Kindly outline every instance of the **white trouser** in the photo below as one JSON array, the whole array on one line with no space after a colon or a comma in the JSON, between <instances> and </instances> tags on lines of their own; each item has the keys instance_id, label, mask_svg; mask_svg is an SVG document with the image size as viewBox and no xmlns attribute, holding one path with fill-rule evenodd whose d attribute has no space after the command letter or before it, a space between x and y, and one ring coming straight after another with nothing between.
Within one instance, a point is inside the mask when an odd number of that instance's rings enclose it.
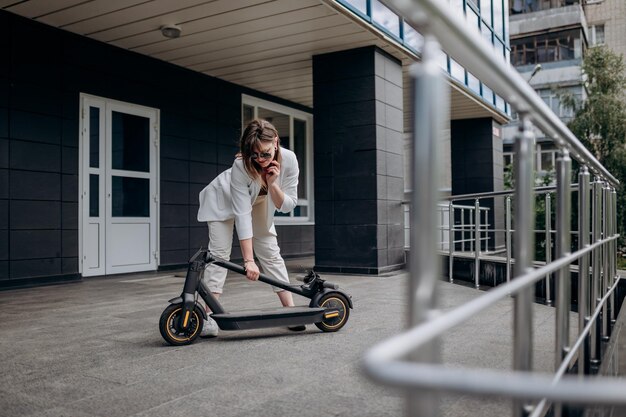
<instances>
[{"instance_id":1,"label":"white trouser","mask_svg":"<svg viewBox=\"0 0 626 417\"><path fill-rule=\"evenodd\" d=\"M259 196L252 208L253 244L254 252L260 263L263 273L278 280L289 283L288 273L278 245L276 236L268 230L265 219L266 206L263 196ZM234 218L229 220L208 222L209 236L209 250L213 255L226 260L230 260L234 223ZM212 264L204 270L204 281L212 293L222 293L228 269ZM284 291L280 288L273 287L275 292Z\"/></svg>"}]
</instances>

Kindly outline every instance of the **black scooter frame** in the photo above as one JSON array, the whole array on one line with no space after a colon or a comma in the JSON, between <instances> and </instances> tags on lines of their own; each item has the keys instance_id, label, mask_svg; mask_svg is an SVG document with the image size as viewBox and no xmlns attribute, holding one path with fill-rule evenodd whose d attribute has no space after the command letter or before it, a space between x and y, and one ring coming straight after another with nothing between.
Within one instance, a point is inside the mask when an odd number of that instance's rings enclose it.
<instances>
[{"instance_id":1,"label":"black scooter frame","mask_svg":"<svg viewBox=\"0 0 626 417\"><path fill-rule=\"evenodd\" d=\"M178 328L186 331L190 323L187 319L197 306L196 293L203 299L215 316L226 313L221 305L206 286L201 278L206 266L212 263L243 275L247 274L245 269L241 266L214 256L205 249L199 249L190 260L183 290L181 296L169 300L169 304L182 304L182 311L179 319ZM311 299L309 308L318 308L320 298L329 293L338 293L346 299L351 310L353 306L351 296L339 289L337 285L327 282L319 277L320 276L311 270L304 279L304 285L289 285L260 273L258 280L265 283ZM220 329L225 330L235 330L242 329L235 323L220 323ZM205 321L207 317L204 308L200 308ZM287 322L275 324L277 325L294 324ZM319 314L320 322L324 314ZM247 328L257 327L249 324ZM324 313L323 309L320 313Z\"/></svg>"}]
</instances>

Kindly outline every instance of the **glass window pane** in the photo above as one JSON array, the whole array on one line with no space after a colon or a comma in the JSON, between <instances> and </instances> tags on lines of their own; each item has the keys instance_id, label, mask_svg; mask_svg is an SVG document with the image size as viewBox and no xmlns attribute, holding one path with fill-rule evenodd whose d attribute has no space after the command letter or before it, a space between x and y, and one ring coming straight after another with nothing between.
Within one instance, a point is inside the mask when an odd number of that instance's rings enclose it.
<instances>
[{"instance_id":1,"label":"glass window pane","mask_svg":"<svg viewBox=\"0 0 626 417\"><path fill-rule=\"evenodd\" d=\"M304 206L297 206L294 210L294 216L297 217L304 217L308 216L308 207Z\"/></svg>"},{"instance_id":2,"label":"glass window pane","mask_svg":"<svg viewBox=\"0 0 626 417\"><path fill-rule=\"evenodd\" d=\"M493 96L493 91L488 87L484 84L483 85L483 98L489 102L489 103L493 104L494 101Z\"/></svg>"},{"instance_id":3,"label":"glass window pane","mask_svg":"<svg viewBox=\"0 0 626 417\"><path fill-rule=\"evenodd\" d=\"M553 159L553 152L542 152L541 155L541 170L548 171L552 170L554 168Z\"/></svg>"},{"instance_id":4,"label":"glass window pane","mask_svg":"<svg viewBox=\"0 0 626 417\"><path fill-rule=\"evenodd\" d=\"M347 3L348 3L361 12L366 15L367 13L367 5L366 7L367 0L343 0Z\"/></svg>"},{"instance_id":5,"label":"glass window pane","mask_svg":"<svg viewBox=\"0 0 626 417\"><path fill-rule=\"evenodd\" d=\"M438 53L439 54L438 59L439 66L446 72L448 72L448 56L444 52L440 50Z\"/></svg>"},{"instance_id":6,"label":"glass window pane","mask_svg":"<svg viewBox=\"0 0 626 417\"><path fill-rule=\"evenodd\" d=\"M492 31L487 26L483 24L481 31L483 37L489 44L493 44L492 35Z\"/></svg>"},{"instance_id":7,"label":"glass window pane","mask_svg":"<svg viewBox=\"0 0 626 417\"><path fill-rule=\"evenodd\" d=\"M89 217L99 217L99 175L93 174L89 174Z\"/></svg>"},{"instance_id":8,"label":"glass window pane","mask_svg":"<svg viewBox=\"0 0 626 417\"><path fill-rule=\"evenodd\" d=\"M451 57L450 59L450 63L451 75L462 83L464 84L465 82L465 71L463 67L453 59Z\"/></svg>"},{"instance_id":9,"label":"glass window pane","mask_svg":"<svg viewBox=\"0 0 626 417\"><path fill-rule=\"evenodd\" d=\"M477 94L480 95L480 82L477 77L473 76L472 74L468 72L467 74L468 80L468 87Z\"/></svg>"},{"instance_id":10,"label":"glass window pane","mask_svg":"<svg viewBox=\"0 0 626 417\"><path fill-rule=\"evenodd\" d=\"M89 110L89 166L93 168L98 168L100 156L99 152L100 140L100 108L90 107Z\"/></svg>"},{"instance_id":11,"label":"glass window pane","mask_svg":"<svg viewBox=\"0 0 626 417\"><path fill-rule=\"evenodd\" d=\"M112 176L112 217L150 217L150 198L149 194L150 190L150 183L148 178L137 178L116 176Z\"/></svg>"},{"instance_id":12,"label":"glass window pane","mask_svg":"<svg viewBox=\"0 0 626 417\"><path fill-rule=\"evenodd\" d=\"M298 160L299 167L298 190L298 198L308 199L306 189L306 173L307 169L306 150L306 122L302 120L294 119L294 151Z\"/></svg>"},{"instance_id":13,"label":"glass window pane","mask_svg":"<svg viewBox=\"0 0 626 417\"><path fill-rule=\"evenodd\" d=\"M464 5L463 7L464 0L450 0L450 5L454 12L459 14L462 16L464 13Z\"/></svg>"},{"instance_id":14,"label":"glass window pane","mask_svg":"<svg viewBox=\"0 0 626 417\"><path fill-rule=\"evenodd\" d=\"M289 115L277 112L260 107L258 107L258 117L264 119L273 124L276 129L277 129L280 140L280 145L285 148L291 149L290 142L290 119Z\"/></svg>"},{"instance_id":15,"label":"glass window pane","mask_svg":"<svg viewBox=\"0 0 626 417\"><path fill-rule=\"evenodd\" d=\"M503 98L496 94L495 96L496 102L496 108L497 108L503 112L505 111L505 103L503 99Z\"/></svg>"},{"instance_id":16,"label":"glass window pane","mask_svg":"<svg viewBox=\"0 0 626 417\"><path fill-rule=\"evenodd\" d=\"M600 25L596 25L595 28L595 44L599 45L600 44L604 44L605 40L604 28L604 24Z\"/></svg>"},{"instance_id":17,"label":"glass window pane","mask_svg":"<svg viewBox=\"0 0 626 417\"><path fill-rule=\"evenodd\" d=\"M421 53L422 52L423 42L424 39L422 35L409 25L405 21L404 28L404 39L406 44L411 47L417 51Z\"/></svg>"},{"instance_id":18,"label":"glass window pane","mask_svg":"<svg viewBox=\"0 0 626 417\"><path fill-rule=\"evenodd\" d=\"M150 168L149 163L149 118L123 113L112 111L112 168L114 169L145 172L149 172Z\"/></svg>"},{"instance_id":19,"label":"glass window pane","mask_svg":"<svg viewBox=\"0 0 626 417\"><path fill-rule=\"evenodd\" d=\"M244 129L254 118L254 107L246 105L244 105L243 108L243 123Z\"/></svg>"},{"instance_id":20,"label":"glass window pane","mask_svg":"<svg viewBox=\"0 0 626 417\"><path fill-rule=\"evenodd\" d=\"M472 27L475 27L478 31L479 29L479 25L480 19L477 13L468 5L466 9L466 17Z\"/></svg>"},{"instance_id":21,"label":"glass window pane","mask_svg":"<svg viewBox=\"0 0 626 417\"><path fill-rule=\"evenodd\" d=\"M397 15L378 0L372 0L372 20L387 29L393 34L399 37L400 35L399 16Z\"/></svg>"},{"instance_id":22,"label":"glass window pane","mask_svg":"<svg viewBox=\"0 0 626 417\"><path fill-rule=\"evenodd\" d=\"M493 0L493 24L494 32L500 36L504 36L503 31L504 11L502 5L503 0ZM508 39L506 36L504 39Z\"/></svg>"},{"instance_id":23,"label":"glass window pane","mask_svg":"<svg viewBox=\"0 0 626 417\"><path fill-rule=\"evenodd\" d=\"M491 2L491 0L480 0L480 10L482 18L486 21L489 26L493 25L492 24Z\"/></svg>"}]
</instances>

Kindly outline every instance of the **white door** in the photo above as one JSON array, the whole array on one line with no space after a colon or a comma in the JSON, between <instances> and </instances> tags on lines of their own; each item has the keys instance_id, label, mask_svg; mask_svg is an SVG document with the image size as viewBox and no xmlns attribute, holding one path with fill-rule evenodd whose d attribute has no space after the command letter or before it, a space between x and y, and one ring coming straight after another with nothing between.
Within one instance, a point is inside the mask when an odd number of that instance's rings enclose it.
<instances>
[{"instance_id":1,"label":"white door","mask_svg":"<svg viewBox=\"0 0 626 417\"><path fill-rule=\"evenodd\" d=\"M157 180L158 110L84 95L82 99L81 136L81 212L82 216L81 247L82 270L83 276L101 275L152 270L156 270L158 257L157 242L157 214L158 207Z\"/></svg>"}]
</instances>

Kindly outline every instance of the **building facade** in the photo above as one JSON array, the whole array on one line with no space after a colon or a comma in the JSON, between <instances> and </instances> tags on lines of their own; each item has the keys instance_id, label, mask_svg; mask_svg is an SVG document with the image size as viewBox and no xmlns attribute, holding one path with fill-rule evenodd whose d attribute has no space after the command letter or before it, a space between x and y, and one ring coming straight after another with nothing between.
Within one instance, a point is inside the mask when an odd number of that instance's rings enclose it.
<instances>
[{"instance_id":1,"label":"building facade","mask_svg":"<svg viewBox=\"0 0 626 417\"><path fill-rule=\"evenodd\" d=\"M295 151L300 164L299 204L291 214L275 219L284 256L315 256L315 267L323 271L376 274L404 267L404 193L410 187L405 149L410 129L410 85L407 66L420 59L420 34L382 2L376 0L220 1L189 0L161 4L97 1L88 3L22 2L3 5L0 11L0 52L6 65L0 66L0 289L123 273L180 268L199 247L207 245L206 225L196 221L199 190L232 164L243 125L254 116L271 120L280 132L282 145ZM501 124L508 122L509 107L484 84L443 54L440 62L449 77L451 126L445 142L448 161L443 168L450 193L493 191L502 185L502 168L496 164L502 157ZM506 59L510 52L508 41L508 10L502 0L453 0L450 6L465 16ZM473 167L467 166L467 152L483 159Z\"/></svg>"},{"instance_id":2,"label":"building facade","mask_svg":"<svg viewBox=\"0 0 626 417\"><path fill-rule=\"evenodd\" d=\"M573 119L573 111L563 106L560 101L560 94L567 93L573 95L578 101L587 98L584 86L584 75L581 70L582 60L588 44L589 34L586 12L579 0L511 0L509 4L510 10L511 40L511 62L549 107L566 123ZM550 139L545 137L541 131L536 130L537 150L536 168L539 174L551 176L555 166L555 149ZM513 114L514 121L504 128L505 151L504 164L509 165L512 160L512 148L513 138L517 129L517 115Z\"/></svg>"},{"instance_id":3,"label":"building facade","mask_svg":"<svg viewBox=\"0 0 626 417\"><path fill-rule=\"evenodd\" d=\"M561 105L560 98L563 93L572 95L580 101L586 100L585 79L581 67L586 48L599 45L605 45L619 55L626 56L626 3L619 0L588 0L583 2L572 0L536 0L526 1L510 0L511 20L511 62L537 92L551 109L567 124L574 117L573 110ZM546 140L541 132L537 130L537 169L541 174L548 175L554 170L555 152L554 146ZM510 164L512 156L512 140L517 126L515 113L514 121L505 128L505 165Z\"/></svg>"}]
</instances>

